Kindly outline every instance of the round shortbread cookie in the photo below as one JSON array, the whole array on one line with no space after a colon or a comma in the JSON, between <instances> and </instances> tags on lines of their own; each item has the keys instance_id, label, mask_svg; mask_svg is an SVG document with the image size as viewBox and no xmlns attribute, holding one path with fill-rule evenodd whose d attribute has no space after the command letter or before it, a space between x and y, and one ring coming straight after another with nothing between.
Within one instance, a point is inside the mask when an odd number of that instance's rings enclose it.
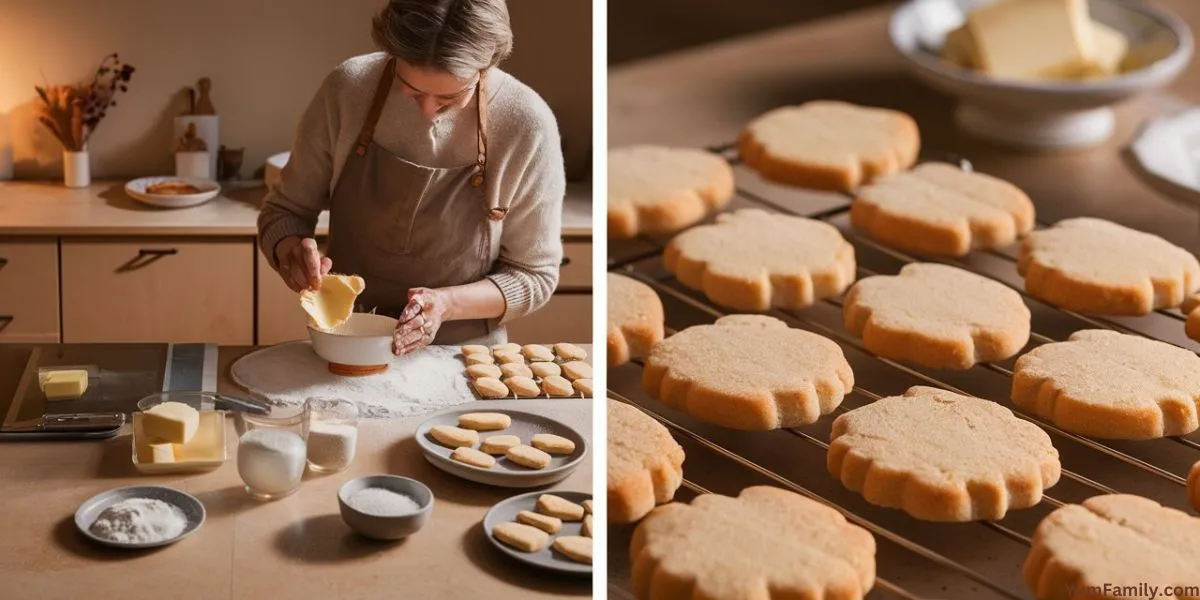
<instances>
[{"instance_id":1,"label":"round shortbread cookie","mask_svg":"<svg viewBox=\"0 0 1200 600\"><path fill-rule=\"evenodd\" d=\"M930 263L911 263L902 268L898 276L872 276L858 281L846 294L843 304L844 323L847 330L861 337L867 350L882 357L937 369L967 370L978 362L995 362L1015 356L1025 345L1030 337L1031 313L1018 292L1001 283L952 266Z\"/></svg>"},{"instance_id":2,"label":"round shortbread cookie","mask_svg":"<svg viewBox=\"0 0 1200 600\"><path fill-rule=\"evenodd\" d=\"M819 300L840 295L856 278L855 248L845 240L837 229L828 223L802 217L770 213L757 209L743 209L735 212L719 215L714 224L695 227L674 237L665 249L663 256L664 266L686 286L702 291L713 303L738 310L765 311L773 307L797 309L807 307Z\"/></svg>"},{"instance_id":3,"label":"round shortbread cookie","mask_svg":"<svg viewBox=\"0 0 1200 600\"><path fill-rule=\"evenodd\" d=\"M1194 510L1200 513L1200 461L1197 461L1191 468L1187 482L1187 488L1189 500Z\"/></svg>"},{"instance_id":4,"label":"round shortbread cookie","mask_svg":"<svg viewBox=\"0 0 1200 600\"><path fill-rule=\"evenodd\" d=\"M947 163L926 163L906 172L884 178L859 190L850 208L851 223L885 244L899 249L932 255L963 256L976 249L993 249L1010 245L1033 228L1035 221L1035 208L1029 197L1016 186L994 177L961 169Z\"/></svg>"},{"instance_id":5,"label":"round shortbread cookie","mask_svg":"<svg viewBox=\"0 0 1200 600\"><path fill-rule=\"evenodd\" d=\"M1165 586L1178 586L1195 590L1200 577L1200 520L1181 511L1165 507L1149 499L1132 495L1113 494L1094 496L1079 504L1069 504L1055 510L1038 524L1023 570L1023 580L1039 600L1071 600L1079 598L1150 598L1145 592L1127 593L1120 590L1145 590L1148 583L1158 588L1158 597L1200 598L1195 592L1161 595ZM1098 590L1093 594L1087 593L1089 589Z\"/></svg>"},{"instance_id":6,"label":"round shortbread cookie","mask_svg":"<svg viewBox=\"0 0 1200 600\"><path fill-rule=\"evenodd\" d=\"M612 523L633 523L648 514L656 505L670 502L682 482L682 468L685 458L684 451L663 425L635 407L609 399L607 411L608 418L607 475L608 521Z\"/></svg>"},{"instance_id":7,"label":"round shortbread cookie","mask_svg":"<svg viewBox=\"0 0 1200 600\"><path fill-rule=\"evenodd\" d=\"M492 364L473 364L468 366L467 371L468 375L473 379L477 379L485 377L489 377L498 379L504 376L502 369Z\"/></svg>"},{"instance_id":8,"label":"round shortbread cookie","mask_svg":"<svg viewBox=\"0 0 1200 600\"><path fill-rule=\"evenodd\" d=\"M608 234L610 238L629 238L639 235L667 235L696 223L712 212L725 206L734 196L734 182L732 169L722 157L704 150L642 145L611 149L608 155Z\"/></svg>"},{"instance_id":9,"label":"round shortbread cookie","mask_svg":"<svg viewBox=\"0 0 1200 600\"><path fill-rule=\"evenodd\" d=\"M533 398L541 395L541 391L537 383L532 378L521 376L512 376L503 380L503 383L507 385L516 396L520 398Z\"/></svg>"},{"instance_id":10,"label":"round shortbread cookie","mask_svg":"<svg viewBox=\"0 0 1200 600\"><path fill-rule=\"evenodd\" d=\"M689 504L673 503L657 508L636 527L630 547L632 593L641 600L674 600L680 598L752 598L766 600L774 598L818 598L846 600L861 600L874 585L876 543L869 531L847 522L844 516L832 508L790 491L766 485L744 488L736 498L712 494L700 495Z\"/></svg>"},{"instance_id":11,"label":"round shortbread cookie","mask_svg":"<svg viewBox=\"0 0 1200 600\"><path fill-rule=\"evenodd\" d=\"M1157 340L1105 330L1081 330L1071 335L1068 341L1044 344L1019 357L1015 363L1011 398L1016 406L1045 418L1064 430L1095 438L1140 440L1187 434L1197 429L1200 409L1200 357L1190 351Z\"/></svg>"},{"instance_id":12,"label":"round shortbread cookie","mask_svg":"<svg viewBox=\"0 0 1200 600\"><path fill-rule=\"evenodd\" d=\"M1155 309L1179 306L1189 296L1200 290L1200 262L1189 252L1157 236L1132 229L1104 220L1084 217L1064 220L1047 229L1031 232L1020 248L1018 271L1025 279L1026 290L1032 295L1063 308L1085 313L1115 315L1145 315Z\"/></svg>"},{"instance_id":13,"label":"round shortbread cookie","mask_svg":"<svg viewBox=\"0 0 1200 600\"><path fill-rule=\"evenodd\" d=\"M839 101L813 101L797 106L782 107L763 114L747 125L739 139L739 152L743 162L766 179L807 188L840 191L851 191L879 177L903 171L913 165L919 152L920 138L916 122L909 115L893 110L859 106Z\"/></svg>"},{"instance_id":14,"label":"round shortbread cookie","mask_svg":"<svg viewBox=\"0 0 1200 600\"><path fill-rule=\"evenodd\" d=\"M507 386L499 379L488 376L475 379L472 383L473 387L481 397L491 399L504 398L508 396L510 392Z\"/></svg>"},{"instance_id":15,"label":"round shortbread cookie","mask_svg":"<svg viewBox=\"0 0 1200 600\"><path fill-rule=\"evenodd\" d=\"M641 282L626 276L610 273L607 277L608 289L608 321L607 340L608 366L613 367L624 364L635 358L643 358L649 354L651 348L664 338L664 314L662 302L652 288Z\"/></svg>"},{"instance_id":16,"label":"round shortbread cookie","mask_svg":"<svg viewBox=\"0 0 1200 600\"><path fill-rule=\"evenodd\" d=\"M862 494L871 504L903 510L916 519L943 522L957 522L1003 519L1008 510L1032 507L1041 501L1043 492L1057 483L1062 473L1059 455L1046 432L1033 423L1019 419L1010 410L994 402L924 386L914 386L902 396L887 397L840 415L833 423L827 460L828 471L849 489Z\"/></svg>"},{"instance_id":17,"label":"round shortbread cookie","mask_svg":"<svg viewBox=\"0 0 1200 600\"><path fill-rule=\"evenodd\" d=\"M772 317L756 315L733 315L720 318L713 324L690 327L663 341L654 348L644 368L643 386L650 395L701 420L736 429L765 430L811 424L835 409L854 386L854 375L840 347L831 340L811 332L790 328L783 322Z\"/></svg>"}]
</instances>

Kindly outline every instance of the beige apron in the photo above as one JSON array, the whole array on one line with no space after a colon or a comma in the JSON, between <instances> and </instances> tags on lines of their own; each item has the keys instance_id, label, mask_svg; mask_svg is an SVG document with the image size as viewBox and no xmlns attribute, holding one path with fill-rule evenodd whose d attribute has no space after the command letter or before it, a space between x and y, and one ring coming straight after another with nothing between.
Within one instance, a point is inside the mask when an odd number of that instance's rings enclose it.
<instances>
[{"instance_id":1,"label":"beige apron","mask_svg":"<svg viewBox=\"0 0 1200 600\"><path fill-rule=\"evenodd\" d=\"M349 154L331 198L328 254L336 272L361 275L367 283L355 309L398 317L408 302L408 289L419 287L436 288L470 283L482 279L492 267L491 247L508 207L488 207L484 193L486 157L485 76L481 76L475 95L479 120L479 156L476 163L453 168L433 168L415 164L387 151L372 141L374 130L393 84L394 59L388 61L354 150ZM506 330L486 320L444 321L433 344L506 343Z\"/></svg>"}]
</instances>

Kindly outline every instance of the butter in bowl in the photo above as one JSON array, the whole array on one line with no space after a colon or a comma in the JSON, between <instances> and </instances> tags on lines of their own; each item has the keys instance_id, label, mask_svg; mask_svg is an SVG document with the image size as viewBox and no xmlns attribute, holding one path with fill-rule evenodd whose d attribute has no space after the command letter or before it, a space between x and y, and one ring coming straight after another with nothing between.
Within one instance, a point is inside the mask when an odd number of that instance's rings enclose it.
<instances>
[{"instance_id":1,"label":"butter in bowl","mask_svg":"<svg viewBox=\"0 0 1200 600\"><path fill-rule=\"evenodd\" d=\"M219 467L227 458L225 438L225 412L218 410L199 410L187 403L171 400L144 406L139 402L141 410L133 414L133 462L140 472L151 474L210 470Z\"/></svg>"}]
</instances>

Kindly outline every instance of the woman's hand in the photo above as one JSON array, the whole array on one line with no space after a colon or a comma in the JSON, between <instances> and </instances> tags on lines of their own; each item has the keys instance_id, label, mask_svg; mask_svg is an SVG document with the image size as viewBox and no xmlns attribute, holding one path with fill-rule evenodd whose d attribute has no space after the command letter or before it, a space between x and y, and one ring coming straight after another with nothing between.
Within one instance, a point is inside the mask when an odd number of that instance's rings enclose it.
<instances>
[{"instance_id":1,"label":"woman's hand","mask_svg":"<svg viewBox=\"0 0 1200 600\"><path fill-rule=\"evenodd\" d=\"M307 289L319 289L320 277L329 272L332 266L331 258L321 256L315 239L291 236L281 239L276 246L275 251L279 274L291 290L298 293Z\"/></svg>"},{"instance_id":2,"label":"woman's hand","mask_svg":"<svg viewBox=\"0 0 1200 600\"><path fill-rule=\"evenodd\" d=\"M409 301L399 318L394 334L392 352L397 355L403 355L428 345L433 341L449 310L448 295L440 290L427 288L413 288L408 291Z\"/></svg>"}]
</instances>

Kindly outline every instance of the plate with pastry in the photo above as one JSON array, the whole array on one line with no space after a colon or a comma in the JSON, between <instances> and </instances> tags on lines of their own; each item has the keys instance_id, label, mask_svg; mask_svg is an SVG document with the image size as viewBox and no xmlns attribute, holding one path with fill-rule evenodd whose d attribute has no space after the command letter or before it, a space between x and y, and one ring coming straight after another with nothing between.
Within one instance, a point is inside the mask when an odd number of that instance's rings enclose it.
<instances>
[{"instance_id":1,"label":"plate with pastry","mask_svg":"<svg viewBox=\"0 0 1200 600\"><path fill-rule=\"evenodd\" d=\"M181 208L195 206L211 200L221 192L221 186L214 181L196 178L156 176L140 178L130 181L125 185L125 192L135 199L149 205L167 208Z\"/></svg>"}]
</instances>

